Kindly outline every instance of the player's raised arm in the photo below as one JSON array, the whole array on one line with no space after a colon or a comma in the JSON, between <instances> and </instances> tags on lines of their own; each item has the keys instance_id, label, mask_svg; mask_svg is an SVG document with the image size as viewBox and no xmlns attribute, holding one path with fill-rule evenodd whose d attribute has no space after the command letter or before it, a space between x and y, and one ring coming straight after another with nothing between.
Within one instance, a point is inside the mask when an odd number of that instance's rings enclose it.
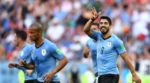
<instances>
[{"instance_id":1,"label":"player's raised arm","mask_svg":"<svg viewBox=\"0 0 150 83\"><path fill-rule=\"evenodd\" d=\"M88 36L92 35L92 30L91 32L90 28L93 22L91 19L85 24L84 28L84 32L88 35L90 35Z\"/></svg>"},{"instance_id":2,"label":"player's raised arm","mask_svg":"<svg viewBox=\"0 0 150 83\"><path fill-rule=\"evenodd\" d=\"M100 16L100 11L98 14L95 8L93 7L91 11L92 14L90 15L92 15L90 20L89 18L89 21L85 24L84 28L84 32L88 35L91 36L92 34L92 32L90 28L91 28L91 26L95 20L96 19Z\"/></svg>"}]
</instances>

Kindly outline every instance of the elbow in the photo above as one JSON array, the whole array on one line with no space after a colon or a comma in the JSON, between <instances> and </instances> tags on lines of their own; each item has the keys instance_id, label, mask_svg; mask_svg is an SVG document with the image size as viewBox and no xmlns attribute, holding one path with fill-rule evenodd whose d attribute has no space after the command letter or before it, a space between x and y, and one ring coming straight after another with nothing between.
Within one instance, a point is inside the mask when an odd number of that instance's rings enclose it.
<instances>
[{"instance_id":1,"label":"elbow","mask_svg":"<svg viewBox=\"0 0 150 83\"><path fill-rule=\"evenodd\" d=\"M83 30L86 34L90 36L92 33L92 31L84 28L84 30Z\"/></svg>"},{"instance_id":2,"label":"elbow","mask_svg":"<svg viewBox=\"0 0 150 83\"><path fill-rule=\"evenodd\" d=\"M82 30L86 33L90 32L85 28Z\"/></svg>"}]
</instances>

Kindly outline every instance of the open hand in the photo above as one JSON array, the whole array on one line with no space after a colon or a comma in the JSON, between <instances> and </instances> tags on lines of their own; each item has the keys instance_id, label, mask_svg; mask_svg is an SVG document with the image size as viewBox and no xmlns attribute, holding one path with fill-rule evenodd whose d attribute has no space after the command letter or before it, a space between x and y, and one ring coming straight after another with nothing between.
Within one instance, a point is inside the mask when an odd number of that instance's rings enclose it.
<instances>
[{"instance_id":1,"label":"open hand","mask_svg":"<svg viewBox=\"0 0 150 83\"><path fill-rule=\"evenodd\" d=\"M45 75L44 79L44 83L49 83L52 77L53 77L53 73L49 73Z\"/></svg>"},{"instance_id":2,"label":"open hand","mask_svg":"<svg viewBox=\"0 0 150 83\"><path fill-rule=\"evenodd\" d=\"M100 12L97 12L94 6L91 10L92 16L92 18L91 18L93 21L98 18L101 14L101 10Z\"/></svg>"}]
</instances>

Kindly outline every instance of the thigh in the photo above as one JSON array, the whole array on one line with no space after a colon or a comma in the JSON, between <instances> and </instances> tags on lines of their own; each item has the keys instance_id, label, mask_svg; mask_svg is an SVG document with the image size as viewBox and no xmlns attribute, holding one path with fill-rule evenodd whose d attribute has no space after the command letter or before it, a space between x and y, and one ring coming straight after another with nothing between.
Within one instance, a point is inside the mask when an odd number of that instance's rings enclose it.
<instances>
[{"instance_id":1,"label":"thigh","mask_svg":"<svg viewBox=\"0 0 150 83\"><path fill-rule=\"evenodd\" d=\"M36 80L25 80L25 83L36 83Z\"/></svg>"},{"instance_id":2,"label":"thigh","mask_svg":"<svg viewBox=\"0 0 150 83\"><path fill-rule=\"evenodd\" d=\"M119 79L119 75L107 74L109 75L104 75L99 77L98 83L118 83Z\"/></svg>"}]
</instances>

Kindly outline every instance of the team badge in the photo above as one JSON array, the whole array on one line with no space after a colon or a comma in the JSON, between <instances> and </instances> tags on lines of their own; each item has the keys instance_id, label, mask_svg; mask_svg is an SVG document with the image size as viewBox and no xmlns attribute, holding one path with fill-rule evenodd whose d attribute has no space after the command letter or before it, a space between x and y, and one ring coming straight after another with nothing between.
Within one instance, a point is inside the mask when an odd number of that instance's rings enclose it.
<instances>
[{"instance_id":1,"label":"team badge","mask_svg":"<svg viewBox=\"0 0 150 83\"><path fill-rule=\"evenodd\" d=\"M106 46L111 47L112 46L112 42L108 42L108 45Z\"/></svg>"},{"instance_id":2,"label":"team badge","mask_svg":"<svg viewBox=\"0 0 150 83\"><path fill-rule=\"evenodd\" d=\"M46 49L42 49L42 55L45 56L46 54Z\"/></svg>"}]
</instances>

